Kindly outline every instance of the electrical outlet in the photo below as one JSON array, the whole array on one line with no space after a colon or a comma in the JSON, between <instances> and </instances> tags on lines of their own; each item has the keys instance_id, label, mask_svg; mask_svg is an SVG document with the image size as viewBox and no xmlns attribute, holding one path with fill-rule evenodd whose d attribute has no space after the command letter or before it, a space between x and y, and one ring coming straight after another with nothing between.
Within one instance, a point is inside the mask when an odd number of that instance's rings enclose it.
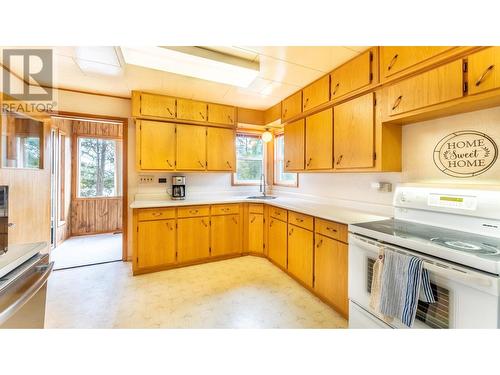
<instances>
[{"instance_id":1,"label":"electrical outlet","mask_svg":"<svg viewBox=\"0 0 500 375\"><path fill-rule=\"evenodd\" d=\"M139 178L139 184L147 184L154 183L154 176L144 175L140 175Z\"/></svg>"}]
</instances>

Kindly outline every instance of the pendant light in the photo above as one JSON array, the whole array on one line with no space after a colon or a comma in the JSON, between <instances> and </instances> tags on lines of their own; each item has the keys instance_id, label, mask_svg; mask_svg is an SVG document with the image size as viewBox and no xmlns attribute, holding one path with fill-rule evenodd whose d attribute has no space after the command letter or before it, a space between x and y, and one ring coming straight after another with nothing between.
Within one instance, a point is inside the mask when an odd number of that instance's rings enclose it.
<instances>
[{"instance_id":1,"label":"pendant light","mask_svg":"<svg viewBox=\"0 0 500 375\"><path fill-rule=\"evenodd\" d=\"M266 130L261 136L262 140L266 143L270 142L273 138L273 136L271 132L270 132L268 128L266 128Z\"/></svg>"}]
</instances>

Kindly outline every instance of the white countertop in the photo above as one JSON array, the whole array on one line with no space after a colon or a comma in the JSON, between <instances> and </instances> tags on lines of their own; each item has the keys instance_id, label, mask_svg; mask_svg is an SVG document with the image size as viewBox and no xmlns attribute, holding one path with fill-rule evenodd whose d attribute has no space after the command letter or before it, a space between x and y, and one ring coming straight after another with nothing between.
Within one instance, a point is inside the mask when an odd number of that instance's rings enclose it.
<instances>
[{"instance_id":1,"label":"white countertop","mask_svg":"<svg viewBox=\"0 0 500 375\"><path fill-rule=\"evenodd\" d=\"M135 200L129 207L134 209L141 208L168 207L173 207L195 205L222 204L227 203L263 203L289 210L295 211L324 219L346 224L351 224L371 221L384 220L388 218L387 216L381 216L358 210L311 200L294 197L287 197L279 196L275 199L266 200L256 199L247 199L246 196L236 195L222 195L218 196L210 196L189 198L184 200L152 199L151 200L145 199Z\"/></svg>"}]
</instances>

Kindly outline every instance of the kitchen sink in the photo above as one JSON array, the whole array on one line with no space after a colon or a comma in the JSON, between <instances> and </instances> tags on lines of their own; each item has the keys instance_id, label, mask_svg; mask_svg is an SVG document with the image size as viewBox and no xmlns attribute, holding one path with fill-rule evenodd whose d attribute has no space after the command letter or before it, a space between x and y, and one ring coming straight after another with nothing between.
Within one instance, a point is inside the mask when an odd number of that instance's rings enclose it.
<instances>
[{"instance_id":1,"label":"kitchen sink","mask_svg":"<svg viewBox=\"0 0 500 375\"><path fill-rule=\"evenodd\" d=\"M262 195L258 196L250 196L246 198L249 199L259 199L263 200L274 199L278 198L275 196L271 196L267 195L265 196Z\"/></svg>"}]
</instances>

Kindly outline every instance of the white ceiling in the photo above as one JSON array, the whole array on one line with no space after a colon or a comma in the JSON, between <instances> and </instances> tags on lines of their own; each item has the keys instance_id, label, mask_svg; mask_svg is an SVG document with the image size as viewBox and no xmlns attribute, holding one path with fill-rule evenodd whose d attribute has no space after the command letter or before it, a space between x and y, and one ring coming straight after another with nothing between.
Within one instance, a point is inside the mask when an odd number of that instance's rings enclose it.
<instances>
[{"instance_id":1,"label":"white ceiling","mask_svg":"<svg viewBox=\"0 0 500 375\"><path fill-rule=\"evenodd\" d=\"M54 87L64 88L111 95L130 97L132 90L140 90L155 93L215 102L256 109L266 109L365 50L368 47L296 46L291 47L281 46L254 47L250 46L212 47L207 48L253 60L260 60L260 74L248 88L242 88L131 65L124 65L121 75L111 76L83 72L76 62L77 52L75 47L51 47L54 52ZM19 75L22 67L14 65L10 68Z\"/></svg>"}]
</instances>

